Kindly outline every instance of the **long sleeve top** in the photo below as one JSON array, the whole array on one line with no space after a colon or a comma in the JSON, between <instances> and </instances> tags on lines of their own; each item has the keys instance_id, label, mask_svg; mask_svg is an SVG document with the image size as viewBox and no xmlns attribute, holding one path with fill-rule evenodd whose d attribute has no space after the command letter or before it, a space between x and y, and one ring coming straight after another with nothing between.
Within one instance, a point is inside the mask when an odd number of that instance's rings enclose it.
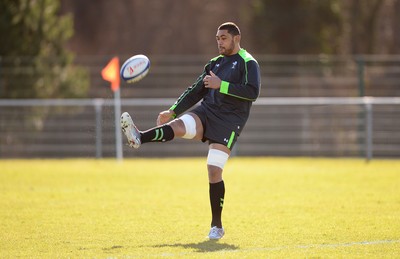
<instances>
[{"instance_id":1,"label":"long sleeve top","mask_svg":"<svg viewBox=\"0 0 400 259\"><path fill-rule=\"evenodd\" d=\"M212 59L206 64L202 73L197 79L177 100L170 109L178 116L188 110L202 99L201 105L207 109L207 115L211 116L223 125L226 125L239 134L247 121L252 104L259 95L261 86L260 71L258 63L245 49L241 48L238 53L230 56L221 55ZM219 90L215 89L205 88L203 81L204 77L210 74L210 70L222 80Z\"/></svg>"}]
</instances>

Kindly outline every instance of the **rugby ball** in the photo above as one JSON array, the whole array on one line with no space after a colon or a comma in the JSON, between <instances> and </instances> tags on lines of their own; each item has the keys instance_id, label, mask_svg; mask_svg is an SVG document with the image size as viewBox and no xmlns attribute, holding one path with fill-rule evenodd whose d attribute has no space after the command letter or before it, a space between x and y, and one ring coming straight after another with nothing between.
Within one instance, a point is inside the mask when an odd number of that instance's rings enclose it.
<instances>
[{"instance_id":1,"label":"rugby ball","mask_svg":"<svg viewBox=\"0 0 400 259\"><path fill-rule=\"evenodd\" d=\"M150 67L150 61L148 57L144 55L140 54L141 55L137 55L133 56L127 60L126 60L122 66L120 71L120 75L122 79L129 83L134 83L140 80L144 77L146 76L149 71Z\"/></svg>"}]
</instances>

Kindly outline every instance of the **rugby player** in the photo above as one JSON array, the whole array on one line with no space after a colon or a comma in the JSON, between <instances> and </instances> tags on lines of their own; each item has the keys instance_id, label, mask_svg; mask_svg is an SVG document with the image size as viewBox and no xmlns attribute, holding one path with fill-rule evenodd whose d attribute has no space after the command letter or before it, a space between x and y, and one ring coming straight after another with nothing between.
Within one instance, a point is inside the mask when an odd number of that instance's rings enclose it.
<instances>
[{"instance_id":1,"label":"rugby player","mask_svg":"<svg viewBox=\"0 0 400 259\"><path fill-rule=\"evenodd\" d=\"M121 117L121 127L127 138L130 146L134 148L139 148L141 144L152 142L165 142L177 138L200 140L208 143L209 147L207 162L210 202L212 218L211 227L208 238L213 239L221 239L225 234L221 219L221 215L224 202L225 187L222 175L223 169L237 140L245 125L249 115L252 104L259 96L261 84L260 79L260 70L257 61L244 49L240 47L241 35L240 30L237 25L228 21L217 28L216 39L219 55L213 58L206 64L202 73L192 85L188 87L172 106L167 110L160 112L157 119L157 126L145 131L138 130L129 114L125 112ZM200 105L192 107L200 101Z\"/></svg>"}]
</instances>

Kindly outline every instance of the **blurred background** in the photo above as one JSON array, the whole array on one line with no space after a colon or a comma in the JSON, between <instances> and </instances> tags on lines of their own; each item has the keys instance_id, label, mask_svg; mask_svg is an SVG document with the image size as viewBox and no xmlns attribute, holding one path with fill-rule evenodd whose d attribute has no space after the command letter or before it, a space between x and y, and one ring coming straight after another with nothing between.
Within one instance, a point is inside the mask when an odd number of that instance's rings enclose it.
<instances>
[{"instance_id":1,"label":"blurred background","mask_svg":"<svg viewBox=\"0 0 400 259\"><path fill-rule=\"evenodd\" d=\"M251 117L236 146L234 155L251 156L323 156L346 157L400 157L400 15L400 0L221 0L217 1L173 0L119 0L115 1L43 0L0 0L0 158L41 157L114 157L116 150L115 146L113 96L108 83L101 78L100 71L113 56L119 57L121 63L131 56L145 53L151 60L150 73L139 83L132 85L121 82L122 109L134 115L140 129L145 129L154 126L158 112L168 108L185 89L195 81L207 61L218 54L215 39L216 28L223 22L232 21L238 24L242 33L242 47L248 50L258 60L262 75L262 87L260 101L255 103ZM124 157L204 156L208 146L189 141L177 140L172 143L144 145L139 151L124 147Z\"/></svg>"}]
</instances>

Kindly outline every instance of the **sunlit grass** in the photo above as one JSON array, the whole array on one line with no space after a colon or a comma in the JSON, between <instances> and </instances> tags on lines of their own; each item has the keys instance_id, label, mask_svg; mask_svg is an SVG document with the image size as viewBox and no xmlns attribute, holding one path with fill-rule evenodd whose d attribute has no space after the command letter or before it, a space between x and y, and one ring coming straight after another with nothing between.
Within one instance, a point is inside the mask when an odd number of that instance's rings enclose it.
<instances>
[{"instance_id":1,"label":"sunlit grass","mask_svg":"<svg viewBox=\"0 0 400 259\"><path fill-rule=\"evenodd\" d=\"M356 159L261 158L232 158L225 167L224 178L226 187L225 206L223 213L223 221L227 236L216 243L205 240L209 230L210 214L205 158L189 159L132 159L119 163L114 160L0 160L0 258L26 257L47 258L133 258L170 256L187 257L287 258L312 257L335 257L394 258L400 256L400 160L374 160L369 163Z\"/></svg>"}]
</instances>

